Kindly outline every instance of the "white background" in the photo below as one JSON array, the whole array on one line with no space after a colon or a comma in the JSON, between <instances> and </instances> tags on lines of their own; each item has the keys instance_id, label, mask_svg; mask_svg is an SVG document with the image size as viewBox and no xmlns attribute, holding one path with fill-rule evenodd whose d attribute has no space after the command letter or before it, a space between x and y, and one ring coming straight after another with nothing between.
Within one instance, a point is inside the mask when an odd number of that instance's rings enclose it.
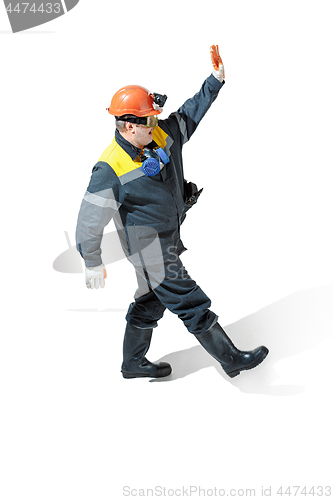
<instances>
[{"instance_id":1,"label":"white background","mask_svg":"<svg viewBox=\"0 0 333 500\"><path fill-rule=\"evenodd\" d=\"M165 495L176 496L179 488L202 487L208 496L221 489L254 488L259 498L262 488L272 487L272 498L278 487L332 485L332 396L331 354L333 321L332 154L332 4L328 1L231 1L146 3L134 1L116 2L82 0L71 12L45 25L13 35L4 8L0 8L1 78L1 248L2 318L0 353L0 418L1 500L86 500L124 498L125 486L135 495L160 486ZM153 336L149 360L167 359L173 366L173 375L164 381L124 380L120 372L125 314L136 287L133 269L125 260L107 266L108 278L105 290L86 290L83 274L55 272L52 262L68 248L65 231L73 245L78 210L94 164L113 137L113 118L105 111L115 90L133 82L168 95L165 117L195 93L211 71L209 46L218 43L226 71L226 85L184 151L186 177L205 188L199 202L188 215L181 234L188 251L182 259L189 272L209 296L222 324L238 346L247 350L264 343L271 354L260 367L229 380L217 363L204 352L178 319L167 312Z\"/></svg>"}]
</instances>

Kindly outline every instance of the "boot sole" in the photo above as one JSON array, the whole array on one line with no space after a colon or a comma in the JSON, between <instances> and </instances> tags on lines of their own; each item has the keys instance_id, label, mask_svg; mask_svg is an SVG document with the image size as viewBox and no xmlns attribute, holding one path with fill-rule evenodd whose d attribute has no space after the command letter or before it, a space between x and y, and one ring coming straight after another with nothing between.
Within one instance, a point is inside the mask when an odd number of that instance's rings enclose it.
<instances>
[{"instance_id":1,"label":"boot sole","mask_svg":"<svg viewBox=\"0 0 333 500\"><path fill-rule=\"evenodd\" d=\"M241 371L249 370L256 367L262 363L267 356L269 352L270 351L266 348L263 349L263 354L261 358L251 365L248 366L241 369L238 369L234 371L230 372L228 372L222 367L226 373L230 378L233 378L240 374Z\"/></svg>"},{"instance_id":2,"label":"boot sole","mask_svg":"<svg viewBox=\"0 0 333 500\"><path fill-rule=\"evenodd\" d=\"M148 374L142 373L132 373L122 372L122 374L123 378L127 379L138 378L145 378L143 377L150 378L162 378L170 375L172 371L171 369L168 373L157 375Z\"/></svg>"}]
</instances>

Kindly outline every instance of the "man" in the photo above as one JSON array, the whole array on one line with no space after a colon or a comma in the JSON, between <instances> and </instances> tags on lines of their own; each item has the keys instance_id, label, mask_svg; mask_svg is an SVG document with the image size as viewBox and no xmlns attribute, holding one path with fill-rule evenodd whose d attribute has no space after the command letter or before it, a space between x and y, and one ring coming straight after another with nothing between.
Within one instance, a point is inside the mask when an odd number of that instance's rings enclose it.
<instances>
[{"instance_id":1,"label":"man","mask_svg":"<svg viewBox=\"0 0 333 500\"><path fill-rule=\"evenodd\" d=\"M76 237L77 247L85 262L86 284L88 288L104 287L106 271L101 258L101 242L104 228L113 217L126 256L135 267L139 287L126 315L127 324L124 338L122 372L124 378L148 377L165 377L171 373L171 366L167 363L153 364L145 357L150 345L153 329L167 308L181 319L188 330L214 358L218 360L227 374L232 377L261 363L268 354L268 349L263 346L248 352L240 351L236 348L218 323L218 316L210 310L211 303L208 297L188 274L179 257L185 249L180 238L179 229L188 209L196 202L200 193L195 185L184 180L182 157L182 147L189 140L225 82L224 67L217 46L211 46L213 71L203 84L199 92L166 119L158 121L157 117L161 112L167 96L151 94L145 88L138 86L128 86L119 90L113 97L108 112L116 117L116 132L112 143L104 152L93 169L91 179L82 203L78 219Z\"/></svg>"}]
</instances>

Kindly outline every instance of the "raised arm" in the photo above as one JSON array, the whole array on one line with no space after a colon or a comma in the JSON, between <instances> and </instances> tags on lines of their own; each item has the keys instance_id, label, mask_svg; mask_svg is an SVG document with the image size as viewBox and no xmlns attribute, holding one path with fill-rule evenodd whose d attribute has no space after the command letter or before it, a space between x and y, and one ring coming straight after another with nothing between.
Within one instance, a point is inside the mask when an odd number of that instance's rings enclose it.
<instances>
[{"instance_id":1,"label":"raised arm","mask_svg":"<svg viewBox=\"0 0 333 500\"><path fill-rule=\"evenodd\" d=\"M211 59L213 67L212 73L204 82L199 92L185 102L177 111L173 113L165 120L160 121L163 129L163 124L171 135L176 135L176 126L177 132L181 134L181 141L182 145L188 141L196 129L198 125L216 98L225 81L225 73L223 64L219 52L218 46L213 45L210 49Z\"/></svg>"}]
</instances>

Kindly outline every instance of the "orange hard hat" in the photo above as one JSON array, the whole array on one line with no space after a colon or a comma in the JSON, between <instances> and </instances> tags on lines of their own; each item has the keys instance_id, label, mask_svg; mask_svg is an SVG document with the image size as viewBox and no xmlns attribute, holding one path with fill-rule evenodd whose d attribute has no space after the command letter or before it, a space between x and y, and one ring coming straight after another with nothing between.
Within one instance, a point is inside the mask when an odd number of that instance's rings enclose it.
<instances>
[{"instance_id":1,"label":"orange hard hat","mask_svg":"<svg viewBox=\"0 0 333 500\"><path fill-rule=\"evenodd\" d=\"M155 109L153 105L154 101L153 96L147 89L141 86L134 85L130 85L122 88L116 92L111 101L111 105L107 109L110 114L116 116L120 116L128 114L134 115L140 117L150 116L160 114L162 110Z\"/></svg>"}]
</instances>

